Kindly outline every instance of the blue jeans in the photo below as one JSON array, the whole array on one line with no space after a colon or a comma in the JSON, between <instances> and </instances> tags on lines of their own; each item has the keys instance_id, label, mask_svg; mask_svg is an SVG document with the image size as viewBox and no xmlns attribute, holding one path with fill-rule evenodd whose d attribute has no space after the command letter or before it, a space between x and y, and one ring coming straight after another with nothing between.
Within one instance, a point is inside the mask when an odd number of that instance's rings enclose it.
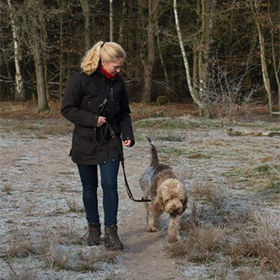
<instances>
[{"instance_id":1,"label":"blue jeans","mask_svg":"<svg viewBox=\"0 0 280 280\"><path fill-rule=\"evenodd\" d=\"M103 200L104 218L104 222L105 226L117 225L118 199L118 194L117 179L119 167L119 161L112 161L105 164L99 165L100 169L101 177L101 184L103 191ZM98 180L98 172L97 165L84 165L78 164L78 168L83 188L83 201L86 213L86 218L89 223L99 223L98 202L97 196Z\"/></svg>"}]
</instances>

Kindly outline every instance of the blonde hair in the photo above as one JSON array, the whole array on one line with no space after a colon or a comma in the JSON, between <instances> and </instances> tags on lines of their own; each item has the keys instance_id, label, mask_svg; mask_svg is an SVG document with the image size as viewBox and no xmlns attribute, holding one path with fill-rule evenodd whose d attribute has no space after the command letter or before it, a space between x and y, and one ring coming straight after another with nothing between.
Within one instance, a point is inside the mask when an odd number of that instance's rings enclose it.
<instances>
[{"instance_id":1,"label":"blonde hair","mask_svg":"<svg viewBox=\"0 0 280 280\"><path fill-rule=\"evenodd\" d=\"M99 63L101 59L106 61L107 62L115 62L119 59L122 58L126 58L126 54L123 48L118 44L114 42L106 42L100 41L94 45L90 50L88 50L83 58L81 63L81 67L82 71L88 75L92 74L97 70Z\"/></svg>"}]
</instances>

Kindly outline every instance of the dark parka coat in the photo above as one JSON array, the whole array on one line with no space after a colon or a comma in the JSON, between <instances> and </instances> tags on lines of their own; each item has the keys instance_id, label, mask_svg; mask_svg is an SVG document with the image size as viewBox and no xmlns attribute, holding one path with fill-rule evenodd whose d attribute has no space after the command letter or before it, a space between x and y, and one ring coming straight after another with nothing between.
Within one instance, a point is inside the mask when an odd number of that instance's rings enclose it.
<instances>
[{"instance_id":1,"label":"dark parka coat","mask_svg":"<svg viewBox=\"0 0 280 280\"><path fill-rule=\"evenodd\" d=\"M96 127L99 115L105 116L115 133L121 146L121 137L123 140L132 139L132 145L134 145L134 138L131 121L128 100L125 85L123 80L119 74L116 78L110 79L106 79L104 75L98 70L89 76L82 72L76 72L70 79L67 86L62 103L61 112L65 118L74 123L74 128L72 142L72 148L70 154L74 162L78 164L91 165L102 164L111 161L120 160L120 156L116 144L112 138L105 123L102 127Z\"/></svg>"}]
</instances>

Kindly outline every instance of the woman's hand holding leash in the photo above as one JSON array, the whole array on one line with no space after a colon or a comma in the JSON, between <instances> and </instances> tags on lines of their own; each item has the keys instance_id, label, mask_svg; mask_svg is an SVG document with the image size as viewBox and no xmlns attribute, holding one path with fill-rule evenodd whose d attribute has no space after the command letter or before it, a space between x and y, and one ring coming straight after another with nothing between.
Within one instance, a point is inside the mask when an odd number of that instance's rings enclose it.
<instances>
[{"instance_id":1,"label":"woman's hand holding leash","mask_svg":"<svg viewBox=\"0 0 280 280\"><path fill-rule=\"evenodd\" d=\"M130 139L128 139L123 142L126 147L130 147L130 146L132 142Z\"/></svg>"},{"instance_id":2,"label":"woman's hand holding leash","mask_svg":"<svg viewBox=\"0 0 280 280\"><path fill-rule=\"evenodd\" d=\"M99 116L98 119L96 127L97 125L97 127L101 127L106 121L106 118L102 116Z\"/></svg>"}]
</instances>

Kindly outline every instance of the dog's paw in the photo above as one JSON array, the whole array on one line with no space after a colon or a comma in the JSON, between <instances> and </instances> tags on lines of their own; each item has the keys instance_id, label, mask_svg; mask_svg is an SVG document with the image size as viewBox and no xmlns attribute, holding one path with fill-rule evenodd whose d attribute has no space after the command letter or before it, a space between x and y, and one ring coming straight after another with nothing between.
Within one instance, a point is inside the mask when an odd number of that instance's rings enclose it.
<instances>
[{"instance_id":1,"label":"dog's paw","mask_svg":"<svg viewBox=\"0 0 280 280\"><path fill-rule=\"evenodd\" d=\"M148 226L147 227L147 232L156 232L157 230L158 229L154 226L150 225Z\"/></svg>"},{"instance_id":2,"label":"dog's paw","mask_svg":"<svg viewBox=\"0 0 280 280\"><path fill-rule=\"evenodd\" d=\"M180 238L176 236L168 236L168 240L167 238L169 244L170 243L175 243L181 240L180 239Z\"/></svg>"}]
</instances>

